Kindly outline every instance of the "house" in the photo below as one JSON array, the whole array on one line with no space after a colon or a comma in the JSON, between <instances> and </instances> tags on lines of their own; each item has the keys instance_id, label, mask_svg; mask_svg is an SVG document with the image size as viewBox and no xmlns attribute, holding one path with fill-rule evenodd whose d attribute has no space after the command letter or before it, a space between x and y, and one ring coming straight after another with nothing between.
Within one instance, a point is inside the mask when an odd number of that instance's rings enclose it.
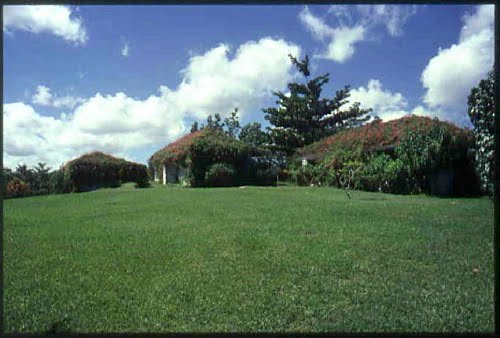
<instances>
[{"instance_id":1,"label":"house","mask_svg":"<svg viewBox=\"0 0 500 338\"><path fill-rule=\"evenodd\" d=\"M272 165L259 150L240 141L220 131L205 128L201 130L188 134L169 144L152 155L148 162L151 174L156 182L165 183L179 183L192 186L220 186L249 185L275 185L276 179L271 170Z\"/></svg>"},{"instance_id":2,"label":"house","mask_svg":"<svg viewBox=\"0 0 500 338\"><path fill-rule=\"evenodd\" d=\"M453 135L459 139L469 140L470 132L452 124L427 117L416 116L412 115L386 122L378 120L356 128L344 130L310 145L304 147L298 150L296 155L299 165L326 163L333 168L338 168L342 166L343 154L351 154L355 153L365 158L378 153L385 153L394 159L398 157L396 150L400 142L407 132L417 127L421 130L429 130L434 127L439 126L446 128ZM467 147L455 148L458 146L447 143L448 152L454 154L455 159L438 167L432 172L425 173L425 190L434 195L466 195L476 190L477 181L471 160L463 151Z\"/></svg>"},{"instance_id":3,"label":"house","mask_svg":"<svg viewBox=\"0 0 500 338\"><path fill-rule=\"evenodd\" d=\"M148 161L149 166L155 182L158 182L166 185L168 183L178 183L183 181L188 171L186 161L191 145L198 139L204 136L208 131L204 129L186 135L167 145L153 154Z\"/></svg>"}]
</instances>

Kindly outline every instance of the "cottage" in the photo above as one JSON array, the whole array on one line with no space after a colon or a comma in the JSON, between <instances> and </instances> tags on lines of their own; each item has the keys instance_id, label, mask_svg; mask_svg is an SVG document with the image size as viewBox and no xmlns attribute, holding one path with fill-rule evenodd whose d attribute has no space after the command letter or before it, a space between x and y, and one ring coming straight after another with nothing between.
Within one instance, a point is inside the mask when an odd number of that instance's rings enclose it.
<instances>
[{"instance_id":1,"label":"cottage","mask_svg":"<svg viewBox=\"0 0 500 338\"><path fill-rule=\"evenodd\" d=\"M152 174L155 182L159 182L163 184L183 182L188 171L186 161L191 146L196 140L202 137L206 134L206 130L200 130L186 135L169 144L152 155L148 162Z\"/></svg>"},{"instance_id":2,"label":"cottage","mask_svg":"<svg viewBox=\"0 0 500 338\"><path fill-rule=\"evenodd\" d=\"M167 183L180 183L193 186L219 186L250 185L265 185L274 184L275 180L270 169L271 165L259 150L240 141L222 132L206 128L186 135L156 152L148 161L150 172L156 182Z\"/></svg>"},{"instance_id":3,"label":"cottage","mask_svg":"<svg viewBox=\"0 0 500 338\"><path fill-rule=\"evenodd\" d=\"M334 168L342 164L342 154L349 153L362 153L366 157L380 153L384 153L393 158L397 158L396 148L408 131L418 127L422 130L428 130L437 126L443 127L458 139L467 139L469 132L449 123L427 117L408 116L387 122L375 121L360 127L343 131L321 140L298 150L297 158L303 166L309 164L317 164L326 160ZM466 155L457 152L458 146L452 142L446 144L449 153L453 153L457 158L437 167L434 171L425 173L425 185L428 192L434 195L465 195L475 193L477 182L471 161Z\"/></svg>"}]
</instances>

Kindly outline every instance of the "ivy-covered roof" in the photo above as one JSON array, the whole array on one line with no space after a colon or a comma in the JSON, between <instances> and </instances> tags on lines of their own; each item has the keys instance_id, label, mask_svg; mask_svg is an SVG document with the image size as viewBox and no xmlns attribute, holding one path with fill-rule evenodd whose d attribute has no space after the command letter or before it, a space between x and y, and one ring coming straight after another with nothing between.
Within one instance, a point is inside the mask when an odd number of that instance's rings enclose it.
<instances>
[{"instance_id":1,"label":"ivy-covered roof","mask_svg":"<svg viewBox=\"0 0 500 338\"><path fill-rule=\"evenodd\" d=\"M217 152L219 156L224 157L225 152L228 155L237 151L236 149L242 149L246 147L244 143L229 136L222 132L204 128L204 129L188 134L171 143L154 153L148 160L149 165L155 167L160 167L164 162L178 163L185 160L193 144L198 141L205 140L210 147L219 149Z\"/></svg>"},{"instance_id":2,"label":"ivy-covered roof","mask_svg":"<svg viewBox=\"0 0 500 338\"><path fill-rule=\"evenodd\" d=\"M175 162L185 158L190 147L194 141L202 136L207 133L208 129L203 129L192 133L187 134L183 136L175 141L170 143L161 149L156 152L149 158L148 163L158 166L167 161Z\"/></svg>"},{"instance_id":3,"label":"ivy-covered roof","mask_svg":"<svg viewBox=\"0 0 500 338\"><path fill-rule=\"evenodd\" d=\"M127 163L132 164L139 164L137 163L128 161L122 158L118 158L110 155L99 151L95 151L86 153L75 159L69 161L64 164L64 168L74 163L79 162L90 162L98 164L110 163L121 164Z\"/></svg>"},{"instance_id":4,"label":"ivy-covered roof","mask_svg":"<svg viewBox=\"0 0 500 338\"><path fill-rule=\"evenodd\" d=\"M382 150L394 147L399 143L404 132L418 127L429 128L436 124L440 124L450 128L453 133L462 132L466 131L448 122L441 121L427 117L411 115L399 119L386 122L379 120L368 123L360 127L345 130L297 150L297 156L315 161L320 161L326 157L328 153L339 146L347 148L358 146L361 144L363 151L367 151Z\"/></svg>"}]
</instances>

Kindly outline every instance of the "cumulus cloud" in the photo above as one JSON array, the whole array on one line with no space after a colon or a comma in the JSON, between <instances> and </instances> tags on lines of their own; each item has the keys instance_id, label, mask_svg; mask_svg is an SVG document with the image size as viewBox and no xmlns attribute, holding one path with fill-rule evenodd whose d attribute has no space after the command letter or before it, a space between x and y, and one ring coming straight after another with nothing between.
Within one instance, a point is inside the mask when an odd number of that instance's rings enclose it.
<instances>
[{"instance_id":1,"label":"cumulus cloud","mask_svg":"<svg viewBox=\"0 0 500 338\"><path fill-rule=\"evenodd\" d=\"M240 46L236 51L233 58L229 59L230 46L223 44L210 50L203 55L190 57L188 66L182 71L183 79L181 83L174 92L163 86L163 95L180 109L196 118L204 118L209 114L217 112L224 114L239 106L241 117L252 111L260 110L262 100L272 96L272 91L284 88L293 75L292 72L293 68L288 55L300 56L300 47L280 39L264 38L258 41L250 41Z\"/></svg>"},{"instance_id":2,"label":"cumulus cloud","mask_svg":"<svg viewBox=\"0 0 500 338\"><path fill-rule=\"evenodd\" d=\"M377 116L386 121L396 119L411 113L407 111L408 102L401 93L394 93L388 90L384 90L380 81L375 79L370 79L366 87L361 86L351 90L349 100L351 102L360 102L362 108L372 108L373 110L372 114Z\"/></svg>"},{"instance_id":3,"label":"cumulus cloud","mask_svg":"<svg viewBox=\"0 0 500 338\"><path fill-rule=\"evenodd\" d=\"M49 88L43 85L38 85L35 93L32 98L32 102L36 104L47 106L51 104L52 95Z\"/></svg>"},{"instance_id":4,"label":"cumulus cloud","mask_svg":"<svg viewBox=\"0 0 500 338\"><path fill-rule=\"evenodd\" d=\"M161 146L174 140L188 131L187 121L194 119L203 120L210 114L219 113L224 116L237 107L242 116L261 109L263 100L270 100L273 90L282 90L294 75L293 68L287 54L300 57L300 47L280 39L264 38L258 41L250 41L240 46L231 57L229 46L222 44L200 55L192 56L182 71L182 80L177 88L171 89L165 86L160 86L159 91L142 100L133 98L122 92L111 95L97 94L80 102L72 112L61 113L59 118L44 116L36 112L34 108L21 102L4 104L4 163L8 166L15 166L20 160L30 165L42 160L55 167L67 160L91 150L100 150L123 157L131 150L154 145ZM49 102L54 106L59 98L55 97Z\"/></svg>"},{"instance_id":5,"label":"cumulus cloud","mask_svg":"<svg viewBox=\"0 0 500 338\"><path fill-rule=\"evenodd\" d=\"M433 118L436 117L442 120L451 122L459 126L469 126L468 121L435 107L430 108L423 105L419 105L413 108L410 108L406 99L403 94L384 89L382 83L376 79L370 79L366 86L361 86L351 90L348 105L354 102L360 102L361 108L373 108L372 115L380 117L384 121L388 121L398 119L410 115L425 116Z\"/></svg>"},{"instance_id":6,"label":"cumulus cloud","mask_svg":"<svg viewBox=\"0 0 500 338\"><path fill-rule=\"evenodd\" d=\"M421 80L426 91L423 101L432 107L449 107L463 110L456 113L463 114L471 88L477 85L482 78L486 77L487 73L492 69L494 60L494 31L493 27L494 17L494 5L483 5L477 7L474 13L468 14L463 17L463 25L457 43L445 49L441 49L428 63L421 75Z\"/></svg>"},{"instance_id":7,"label":"cumulus cloud","mask_svg":"<svg viewBox=\"0 0 500 338\"><path fill-rule=\"evenodd\" d=\"M46 86L42 85L38 85L36 89L36 93L32 96L32 103L44 106L52 106L56 108L60 108L64 107L71 108L71 109L75 107L79 104L85 101L82 97L76 97L69 95L61 97L52 94L50 89Z\"/></svg>"},{"instance_id":8,"label":"cumulus cloud","mask_svg":"<svg viewBox=\"0 0 500 338\"><path fill-rule=\"evenodd\" d=\"M80 17L75 17L72 10L69 6L57 5L15 5L13 6L4 6L3 25L4 31L9 32L12 30L21 30L31 32L36 34L48 32L60 37L77 45L85 43L88 39L87 32Z\"/></svg>"},{"instance_id":9,"label":"cumulus cloud","mask_svg":"<svg viewBox=\"0 0 500 338\"><path fill-rule=\"evenodd\" d=\"M78 105L79 104L85 102L85 99L84 99L80 97L75 97L70 95L66 95L66 96L59 97L55 97L52 101L52 106L56 108L60 108L64 107L72 109Z\"/></svg>"},{"instance_id":10,"label":"cumulus cloud","mask_svg":"<svg viewBox=\"0 0 500 338\"><path fill-rule=\"evenodd\" d=\"M402 35L402 28L409 17L416 13L416 6L364 5L353 6L335 5L330 7L327 14L333 15L335 26L331 26L326 23L326 19L314 15L306 5L299 14L299 18L301 22L311 34L313 38L325 44L325 50L321 53L315 55L315 57L329 59L340 63L344 63L354 55L356 44L368 39L374 29L380 26L385 26L388 32L392 36L397 36Z\"/></svg>"}]
</instances>

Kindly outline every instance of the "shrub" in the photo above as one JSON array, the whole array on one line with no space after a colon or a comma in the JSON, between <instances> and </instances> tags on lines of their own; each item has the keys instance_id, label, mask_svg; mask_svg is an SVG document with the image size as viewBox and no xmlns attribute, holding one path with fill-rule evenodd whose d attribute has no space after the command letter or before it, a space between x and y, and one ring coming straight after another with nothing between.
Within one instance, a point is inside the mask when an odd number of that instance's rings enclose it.
<instances>
[{"instance_id":1,"label":"shrub","mask_svg":"<svg viewBox=\"0 0 500 338\"><path fill-rule=\"evenodd\" d=\"M355 179L355 184L356 188L369 191L377 191L400 194L407 194L416 192L416 187L411 185L407 173L406 169L403 163L400 159L393 159L386 154L382 153L371 157L365 164Z\"/></svg>"},{"instance_id":2,"label":"shrub","mask_svg":"<svg viewBox=\"0 0 500 338\"><path fill-rule=\"evenodd\" d=\"M398 145L395 150L397 156L403 163L411 182L411 185L417 185L412 190L418 190L426 192L430 191L427 185L425 177L435 172L437 168L452 167L458 162L466 159L469 148L472 142L471 134L465 130L461 130L447 123L435 123L428 126L419 125L406 129Z\"/></svg>"},{"instance_id":3,"label":"shrub","mask_svg":"<svg viewBox=\"0 0 500 338\"><path fill-rule=\"evenodd\" d=\"M490 72L487 78L481 81L478 86L472 89L468 101L468 113L474 126L473 132L475 137L475 143L473 148L473 152L475 157L475 168L481 182L481 188L491 196L494 192L494 137L495 133L494 96L494 73Z\"/></svg>"},{"instance_id":4,"label":"shrub","mask_svg":"<svg viewBox=\"0 0 500 338\"><path fill-rule=\"evenodd\" d=\"M138 187L144 187L148 185L148 170L146 166L141 164L131 162L98 152L93 152L82 156L70 162L65 166L64 173L64 181L65 189L72 191L86 191L96 189L102 187L119 187L124 182L134 181Z\"/></svg>"},{"instance_id":5,"label":"shrub","mask_svg":"<svg viewBox=\"0 0 500 338\"><path fill-rule=\"evenodd\" d=\"M297 185L304 186L308 186L312 184L317 185L326 186L333 185L338 186L336 179L334 170L330 168L323 163L318 164L310 164L299 166L291 170L291 175L292 179Z\"/></svg>"},{"instance_id":6,"label":"shrub","mask_svg":"<svg viewBox=\"0 0 500 338\"><path fill-rule=\"evenodd\" d=\"M205 177L205 186L214 187L223 187L232 186L234 183L236 171L233 165L225 163L216 163L211 165L207 171Z\"/></svg>"},{"instance_id":7,"label":"shrub","mask_svg":"<svg viewBox=\"0 0 500 338\"><path fill-rule=\"evenodd\" d=\"M15 176L12 180L7 183L7 189L6 196L7 198L11 198L27 196L31 195L31 190L29 185L23 181L16 177Z\"/></svg>"},{"instance_id":8,"label":"shrub","mask_svg":"<svg viewBox=\"0 0 500 338\"><path fill-rule=\"evenodd\" d=\"M189 151L189 167L192 175L191 186L205 186L206 182L206 174L210 169L211 166L217 163L225 163L232 166L236 172L242 172L249 155L250 151L249 147L245 144L219 132L212 131L196 139L191 145ZM241 177L234 175L232 181L235 186L240 182Z\"/></svg>"}]
</instances>

